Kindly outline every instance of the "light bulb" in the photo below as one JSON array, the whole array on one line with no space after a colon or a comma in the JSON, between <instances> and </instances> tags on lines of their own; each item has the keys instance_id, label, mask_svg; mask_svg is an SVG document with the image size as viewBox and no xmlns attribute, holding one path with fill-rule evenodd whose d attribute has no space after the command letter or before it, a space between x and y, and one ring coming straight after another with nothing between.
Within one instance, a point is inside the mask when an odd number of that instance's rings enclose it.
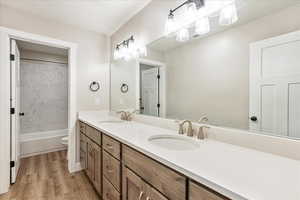
<instances>
[{"instance_id":1,"label":"light bulb","mask_svg":"<svg viewBox=\"0 0 300 200\"><path fill-rule=\"evenodd\" d=\"M201 35L208 33L210 30L210 26L209 19L208 17L204 17L196 21L195 26L195 33Z\"/></svg>"},{"instance_id":2,"label":"light bulb","mask_svg":"<svg viewBox=\"0 0 300 200\"><path fill-rule=\"evenodd\" d=\"M137 46L136 45L136 41L134 40L130 40L128 44L128 51L131 56L132 54L132 57L138 57Z\"/></svg>"},{"instance_id":3,"label":"light bulb","mask_svg":"<svg viewBox=\"0 0 300 200\"><path fill-rule=\"evenodd\" d=\"M188 21L189 20L193 20L195 18L197 10L196 5L194 2L193 2L186 4L185 11L185 13L184 14Z\"/></svg>"},{"instance_id":4,"label":"light bulb","mask_svg":"<svg viewBox=\"0 0 300 200\"><path fill-rule=\"evenodd\" d=\"M227 5L221 10L220 15L219 21L220 25L230 25L238 21L238 17L236 5L234 0L233 2Z\"/></svg>"},{"instance_id":5,"label":"light bulb","mask_svg":"<svg viewBox=\"0 0 300 200\"><path fill-rule=\"evenodd\" d=\"M189 32L187 28L183 28L177 32L176 40L180 42L184 42L188 40L189 40Z\"/></svg>"},{"instance_id":6,"label":"light bulb","mask_svg":"<svg viewBox=\"0 0 300 200\"><path fill-rule=\"evenodd\" d=\"M120 54L119 49L115 49L114 54L114 59L117 60L120 58Z\"/></svg>"},{"instance_id":7,"label":"light bulb","mask_svg":"<svg viewBox=\"0 0 300 200\"><path fill-rule=\"evenodd\" d=\"M174 19L174 15L171 13L170 13L166 22L165 27L165 36L168 36L166 37L170 36L171 33L175 31L176 27L175 21Z\"/></svg>"},{"instance_id":8,"label":"light bulb","mask_svg":"<svg viewBox=\"0 0 300 200\"><path fill-rule=\"evenodd\" d=\"M147 55L147 50L146 46L142 46L139 48L139 52L140 56L142 56L146 57Z\"/></svg>"}]
</instances>

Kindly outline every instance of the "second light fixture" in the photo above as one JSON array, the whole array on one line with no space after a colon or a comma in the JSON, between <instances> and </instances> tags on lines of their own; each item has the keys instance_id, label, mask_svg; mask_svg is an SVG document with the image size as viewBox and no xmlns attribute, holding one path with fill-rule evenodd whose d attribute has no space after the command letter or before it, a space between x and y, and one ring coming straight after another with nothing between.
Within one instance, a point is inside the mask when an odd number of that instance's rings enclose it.
<instances>
[{"instance_id":1,"label":"second light fixture","mask_svg":"<svg viewBox=\"0 0 300 200\"><path fill-rule=\"evenodd\" d=\"M214 16L219 15L219 24L224 26L226 25L230 25L238 21L238 18L235 0L217 0L213 1L197 0L188 0L183 3L174 9L170 10L167 21L165 27L165 34L167 37L171 37L176 34L176 40L182 42L189 40L191 35L190 30L193 30L195 35L202 35L206 34L210 32L210 22L209 18L213 15ZM185 8L181 15L175 17L174 12L183 7Z\"/></svg>"}]
</instances>

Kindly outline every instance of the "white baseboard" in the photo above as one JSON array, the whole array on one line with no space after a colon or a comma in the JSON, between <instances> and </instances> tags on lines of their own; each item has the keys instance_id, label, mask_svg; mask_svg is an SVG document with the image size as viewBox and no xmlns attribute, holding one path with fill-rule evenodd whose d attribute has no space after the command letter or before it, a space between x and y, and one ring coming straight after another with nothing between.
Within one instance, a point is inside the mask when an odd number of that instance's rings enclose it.
<instances>
[{"instance_id":1,"label":"white baseboard","mask_svg":"<svg viewBox=\"0 0 300 200\"><path fill-rule=\"evenodd\" d=\"M69 164L69 171L70 173L74 173L82 170L83 168L81 166L80 162L78 162L70 166Z\"/></svg>"},{"instance_id":2,"label":"white baseboard","mask_svg":"<svg viewBox=\"0 0 300 200\"><path fill-rule=\"evenodd\" d=\"M21 157L28 157L30 156L42 154L67 149L66 145L62 144L61 138L67 136L68 136L68 131L66 128L65 130L61 130L42 132L23 134L22 133L20 139L21 145L21 150L20 148Z\"/></svg>"}]
</instances>

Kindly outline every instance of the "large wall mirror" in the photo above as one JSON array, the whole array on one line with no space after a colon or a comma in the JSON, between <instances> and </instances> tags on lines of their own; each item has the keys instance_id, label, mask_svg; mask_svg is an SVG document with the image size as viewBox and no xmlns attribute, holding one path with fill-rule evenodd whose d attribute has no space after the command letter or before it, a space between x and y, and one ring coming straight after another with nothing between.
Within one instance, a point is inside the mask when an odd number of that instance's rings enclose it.
<instances>
[{"instance_id":1,"label":"large wall mirror","mask_svg":"<svg viewBox=\"0 0 300 200\"><path fill-rule=\"evenodd\" d=\"M189 41L183 42L178 42L175 37L163 37L147 45L148 55L142 58L128 61L122 60L114 60L111 64L111 110L139 110L140 114L175 119L189 119L195 121L207 116L209 124L219 126L248 130L265 134L275 135L300 139L300 23L299 14L294 6L299 6L299 1L272 1L268 0L254 1L245 1L244 5L239 10L239 22L235 25L219 28L212 18L210 33L202 36L192 34ZM124 84L128 85L128 90L125 94L119 88Z\"/></svg>"}]
</instances>

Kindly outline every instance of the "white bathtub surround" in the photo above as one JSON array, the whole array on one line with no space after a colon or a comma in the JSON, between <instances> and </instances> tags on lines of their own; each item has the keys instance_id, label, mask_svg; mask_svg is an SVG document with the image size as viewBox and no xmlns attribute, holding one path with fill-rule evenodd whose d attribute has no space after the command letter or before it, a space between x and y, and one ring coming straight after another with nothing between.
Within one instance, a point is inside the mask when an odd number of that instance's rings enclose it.
<instances>
[{"instance_id":1,"label":"white bathtub surround","mask_svg":"<svg viewBox=\"0 0 300 200\"><path fill-rule=\"evenodd\" d=\"M21 65L20 69L21 77L21 111L25 113L25 115L21 117L21 134L24 134L34 132L40 132L61 129L66 129L68 126L68 68L67 64L64 64L49 62L26 60L21 59ZM37 57L30 57L33 59L37 59Z\"/></svg>"},{"instance_id":2,"label":"white bathtub surround","mask_svg":"<svg viewBox=\"0 0 300 200\"><path fill-rule=\"evenodd\" d=\"M132 147L168 166L201 183L230 198L237 200L244 200L248 199L263 200L269 199L276 200L288 199L289 200L300 200L300 192L299 188L300 182L300 161L272 154L221 142L211 139L206 139L200 142L200 148L194 150L182 151L176 151L158 147L148 142L148 138L154 135L167 134L177 134L177 131L144 124L135 121L119 123L101 123L100 121L114 118L104 114L108 112L98 113L94 112L90 114L87 112L80 112L79 119L107 134L115 138L123 143Z\"/></svg>"},{"instance_id":3,"label":"white bathtub surround","mask_svg":"<svg viewBox=\"0 0 300 200\"><path fill-rule=\"evenodd\" d=\"M60 130L57 130L41 132L22 134L20 139L21 145L21 157L27 157L40 154L63 150L67 149L66 145L62 144L62 138L68 136L68 129L64 129Z\"/></svg>"}]
</instances>

